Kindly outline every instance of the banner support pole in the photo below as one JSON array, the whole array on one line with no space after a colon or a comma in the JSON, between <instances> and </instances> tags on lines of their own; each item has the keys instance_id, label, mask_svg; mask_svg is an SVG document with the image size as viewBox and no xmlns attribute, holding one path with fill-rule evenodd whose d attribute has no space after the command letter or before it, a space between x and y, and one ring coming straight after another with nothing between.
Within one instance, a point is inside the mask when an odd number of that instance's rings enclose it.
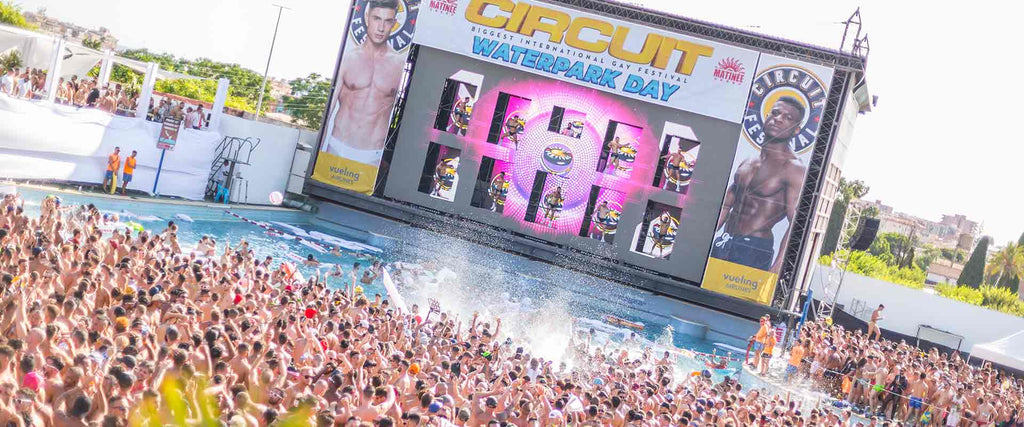
<instances>
[{"instance_id":1,"label":"banner support pole","mask_svg":"<svg viewBox=\"0 0 1024 427\"><path fill-rule=\"evenodd\" d=\"M161 155L156 174L156 178L155 178L152 192L152 195L158 195L157 188L165 156L167 149L161 149Z\"/></svg>"}]
</instances>

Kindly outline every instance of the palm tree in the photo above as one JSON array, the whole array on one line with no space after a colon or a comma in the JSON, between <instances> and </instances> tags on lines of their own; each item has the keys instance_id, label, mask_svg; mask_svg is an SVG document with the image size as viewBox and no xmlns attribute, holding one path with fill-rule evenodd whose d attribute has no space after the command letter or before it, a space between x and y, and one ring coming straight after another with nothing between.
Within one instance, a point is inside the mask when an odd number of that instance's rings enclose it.
<instances>
[{"instance_id":1,"label":"palm tree","mask_svg":"<svg viewBox=\"0 0 1024 427\"><path fill-rule=\"evenodd\" d=\"M1024 276L1024 246L1011 242L1005 246L1005 248L995 253L988 262L986 269L990 277L995 277L994 283L998 285L1002 283L1004 275L1008 280L1013 277L1019 277Z\"/></svg>"}]
</instances>

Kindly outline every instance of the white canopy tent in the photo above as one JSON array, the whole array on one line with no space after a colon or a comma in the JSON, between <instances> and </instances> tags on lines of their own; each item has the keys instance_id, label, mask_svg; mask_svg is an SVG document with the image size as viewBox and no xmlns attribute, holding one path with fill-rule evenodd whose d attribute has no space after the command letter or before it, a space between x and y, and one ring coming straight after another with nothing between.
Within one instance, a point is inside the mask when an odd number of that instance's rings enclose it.
<instances>
[{"instance_id":1,"label":"white canopy tent","mask_svg":"<svg viewBox=\"0 0 1024 427\"><path fill-rule=\"evenodd\" d=\"M22 56L23 67L27 68L48 69L51 64L54 46L54 36L10 26L0 25L0 54L5 54L12 50L17 50ZM60 72L60 77L69 78L74 75L83 77L106 57L104 53L75 43L66 43L62 58L62 66ZM111 58L114 63L126 66L143 74L147 72L148 63L121 57L113 56ZM156 79L160 80L183 79L204 79L201 78L158 68Z\"/></svg>"},{"instance_id":2,"label":"white canopy tent","mask_svg":"<svg viewBox=\"0 0 1024 427\"><path fill-rule=\"evenodd\" d=\"M971 352L971 357L989 361L994 363L1021 371L1024 371L1024 330L992 342L975 344Z\"/></svg>"},{"instance_id":3,"label":"white canopy tent","mask_svg":"<svg viewBox=\"0 0 1024 427\"><path fill-rule=\"evenodd\" d=\"M23 67L34 68L49 68L53 53L54 45L52 36L10 26L0 25L0 54L6 54L11 51L18 51L22 59Z\"/></svg>"}]
</instances>

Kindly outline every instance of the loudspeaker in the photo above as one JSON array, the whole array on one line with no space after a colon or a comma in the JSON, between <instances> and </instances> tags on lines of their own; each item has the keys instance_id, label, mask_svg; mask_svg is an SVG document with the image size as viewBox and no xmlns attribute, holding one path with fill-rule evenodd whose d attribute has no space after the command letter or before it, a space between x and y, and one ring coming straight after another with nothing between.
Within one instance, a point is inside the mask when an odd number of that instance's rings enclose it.
<instances>
[{"instance_id":1,"label":"loudspeaker","mask_svg":"<svg viewBox=\"0 0 1024 427\"><path fill-rule=\"evenodd\" d=\"M537 214L540 206L543 195L543 190L548 176L548 172L536 171L535 178L524 219L528 222L535 223Z\"/></svg>"},{"instance_id":2,"label":"loudspeaker","mask_svg":"<svg viewBox=\"0 0 1024 427\"><path fill-rule=\"evenodd\" d=\"M565 111L564 107L556 106L552 108L552 112L549 123L548 131L551 132L558 133L561 131L561 127Z\"/></svg>"},{"instance_id":3,"label":"loudspeaker","mask_svg":"<svg viewBox=\"0 0 1024 427\"><path fill-rule=\"evenodd\" d=\"M857 228L850 240L850 249L853 251L864 251L869 249L875 238L879 227L879 220L876 218L867 218L863 217L859 220Z\"/></svg>"}]
</instances>

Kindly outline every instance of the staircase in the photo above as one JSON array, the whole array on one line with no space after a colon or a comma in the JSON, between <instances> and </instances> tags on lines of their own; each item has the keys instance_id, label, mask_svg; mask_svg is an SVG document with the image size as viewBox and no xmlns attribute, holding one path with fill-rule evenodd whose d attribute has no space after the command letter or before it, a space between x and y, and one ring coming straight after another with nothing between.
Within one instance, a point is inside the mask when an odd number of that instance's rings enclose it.
<instances>
[{"instance_id":1,"label":"staircase","mask_svg":"<svg viewBox=\"0 0 1024 427\"><path fill-rule=\"evenodd\" d=\"M216 148L216 155L211 164L210 173L205 193L207 199L213 200L217 191L217 185L215 178L222 175L226 168L227 176L225 185L232 193L244 186L244 200L247 201L247 181L236 172L236 165L250 165L251 155L259 147L261 139L248 137L244 138L225 136ZM234 186L237 179L238 185Z\"/></svg>"},{"instance_id":2,"label":"staircase","mask_svg":"<svg viewBox=\"0 0 1024 427\"><path fill-rule=\"evenodd\" d=\"M815 309L815 315L818 319L831 317L834 311L839 292L842 286L843 277L847 270L850 253L849 249L852 237L855 234L864 206L852 201L848 205L836 251L833 253L832 266L822 286L823 293L816 308L812 305ZM821 280L821 274L818 279Z\"/></svg>"}]
</instances>

